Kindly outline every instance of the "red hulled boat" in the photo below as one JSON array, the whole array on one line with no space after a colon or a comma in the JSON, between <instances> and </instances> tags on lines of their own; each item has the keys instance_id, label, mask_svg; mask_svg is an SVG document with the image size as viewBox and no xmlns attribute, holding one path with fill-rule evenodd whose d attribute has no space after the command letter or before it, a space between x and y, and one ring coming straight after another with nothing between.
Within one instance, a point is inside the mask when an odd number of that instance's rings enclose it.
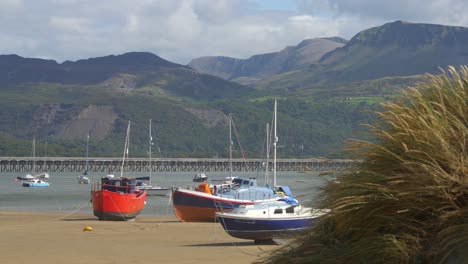
<instances>
[{"instance_id":1,"label":"red hulled boat","mask_svg":"<svg viewBox=\"0 0 468 264\"><path fill-rule=\"evenodd\" d=\"M136 178L124 178L126 177L114 178L109 176L101 178L101 183L93 186L91 193L91 198L93 206L93 213L100 220L110 220L123 221L135 218L140 213L144 207L147 193L136 188Z\"/></svg>"},{"instance_id":2,"label":"red hulled boat","mask_svg":"<svg viewBox=\"0 0 468 264\"><path fill-rule=\"evenodd\" d=\"M91 195L91 199L93 206L93 213L101 220L127 220L135 218L142 210L145 204L147 193L136 188L136 178L128 178L123 176L125 159L128 155L130 128L130 120L127 129L123 158L121 168L120 177L115 179L113 175L101 178L101 182L92 186Z\"/></svg>"}]
</instances>

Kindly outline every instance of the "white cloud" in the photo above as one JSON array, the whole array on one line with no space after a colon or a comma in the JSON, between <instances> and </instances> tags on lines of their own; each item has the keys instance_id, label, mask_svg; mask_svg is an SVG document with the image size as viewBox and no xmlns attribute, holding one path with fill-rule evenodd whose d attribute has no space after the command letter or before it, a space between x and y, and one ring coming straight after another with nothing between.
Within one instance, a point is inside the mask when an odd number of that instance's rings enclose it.
<instances>
[{"instance_id":1,"label":"white cloud","mask_svg":"<svg viewBox=\"0 0 468 264\"><path fill-rule=\"evenodd\" d=\"M52 16L49 20L49 24L51 28L51 29L55 29L61 31L62 31L67 34L85 34L89 32L89 25L88 20L84 18L66 17L62 17Z\"/></svg>"},{"instance_id":2,"label":"white cloud","mask_svg":"<svg viewBox=\"0 0 468 264\"><path fill-rule=\"evenodd\" d=\"M466 15L466 10L468 10L468 2L464 0L394 0L390 1L386 0L317 0L313 1L307 0L296 0L301 10L316 14L325 14L335 17L352 17L359 18L362 22L371 21L379 21L383 23L396 20L404 20L412 22L437 23L452 25L466 25L467 20Z\"/></svg>"},{"instance_id":3,"label":"white cloud","mask_svg":"<svg viewBox=\"0 0 468 264\"><path fill-rule=\"evenodd\" d=\"M283 10L276 6L268 11L267 0L258 5L258 0L138 0L1 0L0 5L0 54L14 53L26 57L48 57L59 61L80 59L136 51L149 51L168 60L184 64L197 57L209 55L222 55L240 58L247 58L253 55L277 51L287 46L294 45L307 38L340 36L348 39L362 30L396 20L464 26L468 26L468 16L464 15L468 7L468 2L464 0L390 0L288 0L298 5L295 11L293 7Z\"/></svg>"},{"instance_id":4,"label":"white cloud","mask_svg":"<svg viewBox=\"0 0 468 264\"><path fill-rule=\"evenodd\" d=\"M127 16L127 21L125 26L124 29L125 31L130 32L138 32L139 30L140 25L140 21L137 15L132 15L134 14Z\"/></svg>"},{"instance_id":5,"label":"white cloud","mask_svg":"<svg viewBox=\"0 0 468 264\"><path fill-rule=\"evenodd\" d=\"M193 7L191 1L184 1L181 5L177 10L168 17L166 25L166 31L169 37L176 43L179 41L190 41L196 38L200 33L202 25L198 18L198 15L194 12Z\"/></svg>"}]
</instances>

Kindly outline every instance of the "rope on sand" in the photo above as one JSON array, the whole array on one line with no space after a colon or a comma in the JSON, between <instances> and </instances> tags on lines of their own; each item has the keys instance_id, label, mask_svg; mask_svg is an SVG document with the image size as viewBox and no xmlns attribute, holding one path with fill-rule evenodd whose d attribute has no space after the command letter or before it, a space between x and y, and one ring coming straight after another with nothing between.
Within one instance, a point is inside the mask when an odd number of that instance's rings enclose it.
<instances>
[{"instance_id":1,"label":"rope on sand","mask_svg":"<svg viewBox=\"0 0 468 264\"><path fill-rule=\"evenodd\" d=\"M75 210L69 213L64 215L57 218L55 219L62 219L76 213L78 211L82 209L83 208L90 206L90 204L89 203L85 203L85 204L82 205L84 206L78 205L78 208Z\"/></svg>"}]
</instances>

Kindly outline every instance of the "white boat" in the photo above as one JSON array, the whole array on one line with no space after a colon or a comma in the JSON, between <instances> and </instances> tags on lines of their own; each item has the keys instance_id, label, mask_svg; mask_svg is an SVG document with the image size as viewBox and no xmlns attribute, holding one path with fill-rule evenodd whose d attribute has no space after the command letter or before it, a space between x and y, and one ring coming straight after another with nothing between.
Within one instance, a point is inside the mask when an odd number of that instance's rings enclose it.
<instances>
[{"instance_id":1,"label":"white boat","mask_svg":"<svg viewBox=\"0 0 468 264\"><path fill-rule=\"evenodd\" d=\"M77 176L77 180L79 184L89 184L90 182L90 178L84 175L80 176Z\"/></svg>"},{"instance_id":2,"label":"white boat","mask_svg":"<svg viewBox=\"0 0 468 264\"><path fill-rule=\"evenodd\" d=\"M83 174L84 175L77 176L77 180L78 184L89 184L91 180L89 179L91 178L87 177L88 172L89 168L89 160L88 162L89 154L89 140L90 134L89 132L87 136L86 149L86 161L85 170Z\"/></svg>"},{"instance_id":3,"label":"white boat","mask_svg":"<svg viewBox=\"0 0 468 264\"><path fill-rule=\"evenodd\" d=\"M49 174L44 172L44 173L37 174L32 177L36 177L34 178L48 179L50 177Z\"/></svg>"},{"instance_id":4,"label":"white boat","mask_svg":"<svg viewBox=\"0 0 468 264\"><path fill-rule=\"evenodd\" d=\"M25 187L48 187L50 184L41 179L45 179L49 178L49 174L45 172L37 174L36 173L36 168L35 147L35 138L33 138L33 159L32 170L32 174L27 174L23 177L17 177L17 181L18 180L22 181L22 186Z\"/></svg>"},{"instance_id":5,"label":"white boat","mask_svg":"<svg viewBox=\"0 0 468 264\"><path fill-rule=\"evenodd\" d=\"M146 191L148 196L169 196L171 192L171 188L167 187L163 187L155 185L152 184L152 155L151 157L153 141L152 140L152 121L150 118L149 123L149 177L140 177L136 178L137 182L136 183L136 189L144 191Z\"/></svg>"},{"instance_id":6,"label":"white boat","mask_svg":"<svg viewBox=\"0 0 468 264\"><path fill-rule=\"evenodd\" d=\"M36 178L32 175L28 173L29 174L27 174L24 176L23 177L19 176L15 179L22 181L25 180L35 179L33 178Z\"/></svg>"},{"instance_id":7,"label":"white boat","mask_svg":"<svg viewBox=\"0 0 468 264\"><path fill-rule=\"evenodd\" d=\"M49 183L42 180L38 178L33 178L22 182L22 187L49 187L50 184Z\"/></svg>"},{"instance_id":8,"label":"white boat","mask_svg":"<svg viewBox=\"0 0 468 264\"><path fill-rule=\"evenodd\" d=\"M147 184L145 181L143 181L141 177L139 177L137 178L136 189L144 191L146 191L148 196L169 196L170 192L171 192L171 188L165 187L156 186Z\"/></svg>"},{"instance_id":9,"label":"white boat","mask_svg":"<svg viewBox=\"0 0 468 264\"><path fill-rule=\"evenodd\" d=\"M312 227L319 218L330 212L328 209L315 209L308 207L304 207L298 203L296 199L287 198L281 200L259 203L248 205L242 205L230 212L217 212L216 217L219 222L227 233L232 236L237 238L253 240L257 243L262 243L269 242L273 239L278 238L292 238L296 235L300 234Z\"/></svg>"},{"instance_id":10,"label":"white boat","mask_svg":"<svg viewBox=\"0 0 468 264\"><path fill-rule=\"evenodd\" d=\"M322 216L330 212L328 209L315 209L308 207L304 207L295 199L289 195L282 199L251 204L247 204L241 205L231 211L218 210L216 214L216 218L220 223L228 234L237 238L254 240L257 243L269 243L275 238L290 238L303 232L314 225L315 222ZM273 141L274 153L273 162L273 186L276 186L276 150L278 139L276 132L276 121L277 103L275 99L274 112L274 136ZM268 183L268 155L269 151L267 145L267 157L265 178ZM268 129L267 125L267 142L269 142ZM286 195L290 191L286 189Z\"/></svg>"},{"instance_id":11,"label":"white boat","mask_svg":"<svg viewBox=\"0 0 468 264\"><path fill-rule=\"evenodd\" d=\"M268 201L275 201L285 196L292 197L292 194L288 186L276 186L276 180L274 180L273 188L268 186L258 186L256 179L252 178L232 177L232 141L231 133L232 117L230 116L229 136L230 142L230 170L231 174L227 180L227 184L209 185L204 181L194 190L178 188L173 190L172 195L173 208L175 216L181 221L188 222L213 222L216 218L215 212L220 211L228 211L243 205L251 204ZM275 114L276 112L276 100L275 102ZM276 173L273 175L276 177Z\"/></svg>"}]
</instances>

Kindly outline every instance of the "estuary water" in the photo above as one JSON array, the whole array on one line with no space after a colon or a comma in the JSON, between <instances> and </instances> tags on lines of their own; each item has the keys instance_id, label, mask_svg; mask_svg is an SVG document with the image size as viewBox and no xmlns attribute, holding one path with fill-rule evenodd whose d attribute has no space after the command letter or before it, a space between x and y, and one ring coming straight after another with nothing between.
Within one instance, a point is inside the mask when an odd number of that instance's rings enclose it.
<instances>
[{"instance_id":1,"label":"estuary water","mask_svg":"<svg viewBox=\"0 0 468 264\"><path fill-rule=\"evenodd\" d=\"M95 183L99 182L101 177L107 174L92 172L87 175L91 180L91 184L78 184L77 177L81 173L61 172L49 172L50 178L45 180L50 183L50 187L38 187L30 188L22 187L21 182L14 180L19 176L25 176L25 172L16 172L14 173L0 173L0 210L36 211L72 213L78 212L93 215L90 199L91 186ZM277 172L277 185L285 185L289 186L294 196L302 203L314 206L321 197L321 189L331 177L321 176L317 173L311 172L304 173L294 172ZM196 172L152 172L152 184L167 187L193 187L198 184L191 181ZM142 215L173 215L172 205L170 197L148 196ZM256 177L259 185L265 185L265 172L234 172L232 176L247 177ZM205 172L210 181L215 180L221 180L228 176L230 172ZM150 173L132 173L128 172L124 175L137 177L148 176ZM119 176L120 172L114 172L114 176ZM270 183L272 180L272 173L270 173Z\"/></svg>"}]
</instances>

